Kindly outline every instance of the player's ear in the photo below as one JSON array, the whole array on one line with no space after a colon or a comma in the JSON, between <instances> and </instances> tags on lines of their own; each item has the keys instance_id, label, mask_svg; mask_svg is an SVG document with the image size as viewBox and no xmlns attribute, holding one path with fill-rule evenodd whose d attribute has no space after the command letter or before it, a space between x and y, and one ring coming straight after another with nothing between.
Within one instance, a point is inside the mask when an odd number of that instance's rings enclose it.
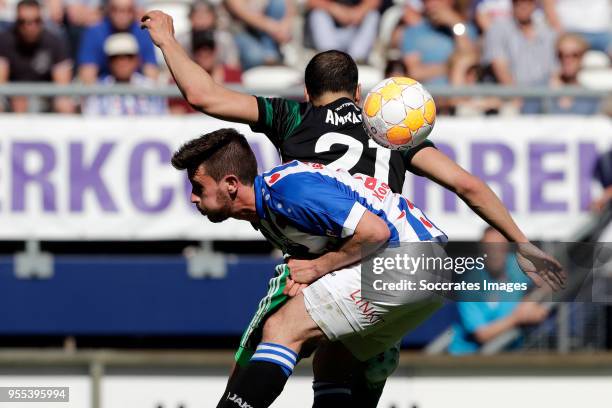
<instances>
[{"instance_id":1,"label":"player's ear","mask_svg":"<svg viewBox=\"0 0 612 408\"><path fill-rule=\"evenodd\" d=\"M304 89L304 97L306 102L310 102L310 98L307 90L305 86Z\"/></svg>"},{"instance_id":2,"label":"player's ear","mask_svg":"<svg viewBox=\"0 0 612 408\"><path fill-rule=\"evenodd\" d=\"M355 91L355 95L354 100L355 98L355 102L358 106L361 102L361 84L358 84Z\"/></svg>"},{"instance_id":3,"label":"player's ear","mask_svg":"<svg viewBox=\"0 0 612 408\"><path fill-rule=\"evenodd\" d=\"M237 191L239 183L239 179L234 175L232 174L228 174L230 175L225 176L223 180L226 186L227 190L230 195L234 195Z\"/></svg>"}]
</instances>

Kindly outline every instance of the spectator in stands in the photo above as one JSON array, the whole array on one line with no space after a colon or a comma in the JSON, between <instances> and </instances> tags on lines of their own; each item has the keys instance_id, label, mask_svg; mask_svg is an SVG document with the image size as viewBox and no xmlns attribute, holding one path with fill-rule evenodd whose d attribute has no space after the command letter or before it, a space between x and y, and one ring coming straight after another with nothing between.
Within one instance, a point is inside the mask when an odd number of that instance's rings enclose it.
<instances>
[{"instance_id":1,"label":"spectator in stands","mask_svg":"<svg viewBox=\"0 0 612 408\"><path fill-rule=\"evenodd\" d=\"M388 50L399 50L401 44L404 31L406 27L417 25L422 21L423 4L421 0L406 0L404 6L402 15L400 21L394 29L391 36L390 44L385 44Z\"/></svg>"},{"instance_id":2,"label":"spectator in stands","mask_svg":"<svg viewBox=\"0 0 612 408\"><path fill-rule=\"evenodd\" d=\"M511 329L524 325L537 324L543 321L547 315L547 310L537 303L522 301L524 293L520 291L505 294L501 300L491 291L482 291L482 298L477 301L457 302L459 317L459 321L453 325L453 337L448 349L451 354L464 354L477 352L482 345ZM478 281L482 283L484 279L491 282L528 283L527 279L519 267L515 256L509 250L509 245L506 239L492 227L487 227L480 242L486 245L483 252L487 254L484 270L480 270ZM474 294L470 293L469 299L474 300Z\"/></svg>"},{"instance_id":3,"label":"spectator in stands","mask_svg":"<svg viewBox=\"0 0 612 408\"><path fill-rule=\"evenodd\" d=\"M192 52L194 61L208 72L217 83L240 83L240 71L224 65L220 63L217 53L219 48L216 44L213 31L197 31L193 33L192 44ZM170 113L176 114L195 113L196 111L186 102L184 98L171 98L169 102Z\"/></svg>"},{"instance_id":4,"label":"spectator in stands","mask_svg":"<svg viewBox=\"0 0 612 408\"><path fill-rule=\"evenodd\" d=\"M551 81L551 86L578 86L578 75L581 69L583 57L588 48L588 44L580 35L567 33L560 36L557 42L556 48L560 66L559 71L553 77ZM561 97L554 100L549 113L564 114L574 114L591 115L597 113L599 109L599 99L590 97Z\"/></svg>"},{"instance_id":5,"label":"spectator in stands","mask_svg":"<svg viewBox=\"0 0 612 408\"><path fill-rule=\"evenodd\" d=\"M45 0L42 2L43 8L43 19L47 20L49 23L57 29L58 33L62 32L62 28L64 21L64 0Z\"/></svg>"},{"instance_id":6,"label":"spectator in stands","mask_svg":"<svg viewBox=\"0 0 612 408\"><path fill-rule=\"evenodd\" d=\"M152 79L156 79L158 75L158 69L153 44L147 32L140 29L135 20L136 8L133 0L109 0L106 7L106 16L100 23L90 27L83 32L80 47L78 54L79 76L80 80L87 84L95 83L98 78L103 78L109 74L109 68L107 64L107 57L104 51L104 45L107 38L114 33L127 32L132 34L138 42L140 59L141 64L139 68L144 75Z\"/></svg>"},{"instance_id":7,"label":"spectator in stands","mask_svg":"<svg viewBox=\"0 0 612 408\"><path fill-rule=\"evenodd\" d=\"M103 49L108 60L107 62L110 73L102 78L98 83L110 85L119 83L150 87L154 86L155 82L137 71L140 64L139 57L139 45L137 40L131 33L116 33L106 39ZM167 112L165 99L160 97L139 95L102 95L86 97L82 109L83 113L87 115L144 115L163 114Z\"/></svg>"},{"instance_id":8,"label":"spectator in stands","mask_svg":"<svg viewBox=\"0 0 612 408\"><path fill-rule=\"evenodd\" d=\"M207 0L196 0L190 6L189 13L190 31L177 36L177 39L184 49L191 52L193 48L194 38L199 32L210 31L214 33L214 41L216 45L217 60L226 67L238 70L240 69L240 55L236 44L231 34L224 30L218 29L217 16L214 6Z\"/></svg>"},{"instance_id":9,"label":"spectator in stands","mask_svg":"<svg viewBox=\"0 0 612 408\"><path fill-rule=\"evenodd\" d=\"M307 0L307 7L311 10L308 16L308 25L315 47L317 51L324 51L333 49L347 52L359 63L365 63L377 37L377 31L380 14L378 10L381 0Z\"/></svg>"},{"instance_id":10,"label":"spectator in stands","mask_svg":"<svg viewBox=\"0 0 612 408\"><path fill-rule=\"evenodd\" d=\"M608 0L590 0L586 2L583 0L543 0L544 10L550 25L559 32L566 32L577 33L584 37L589 45L589 48L607 53L612 57L612 3Z\"/></svg>"},{"instance_id":11,"label":"spectator in stands","mask_svg":"<svg viewBox=\"0 0 612 408\"><path fill-rule=\"evenodd\" d=\"M473 8L474 18L478 26L482 32L486 32L498 18L507 19L512 17L512 0L476 0L473 4Z\"/></svg>"},{"instance_id":12,"label":"spectator in stands","mask_svg":"<svg viewBox=\"0 0 612 408\"><path fill-rule=\"evenodd\" d=\"M0 83L9 82L43 82L50 81L60 84L68 84L72 78L72 63L67 50L61 38L44 28L43 23L40 4L35 0L21 0L17 6L17 19L13 29L0 34ZM56 97L53 101L53 111L64 113L74 112L74 105L69 97ZM27 97L17 96L11 98L10 103L12 112L26 112L30 109Z\"/></svg>"},{"instance_id":13,"label":"spectator in stands","mask_svg":"<svg viewBox=\"0 0 612 408\"><path fill-rule=\"evenodd\" d=\"M451 85L456 86L461 86L474 85L480 82L483 76L483 71L480 65L480 55L475 49L464 51L457 51L449 58L449 80ZM457 116L470 116L493 113L497 113L502 106L502 101L496 97L457 97L451 99L449 102Z\"/></svg>"},{"instance_id":14,"label":"spectator in stands","mask_svg":"<svg viewBox=\"0 0 612 408\"><path fill-rule=\"evenodd\" d=\"M14 23L16 18L15 14L16 10L17 1L13 0L0 0L0 32L9 29Z\"/></svg>"},{"instance_id":15,"label":"spectator in stands","mask_svg":"<svg viewBox=\"0 0 612 408\"><path fill-rule=\"evenodd\" d=\"M594 169L594 178L599 182L603 189L603 191L600 197L593 201L591 208L595 211L600 212L606 208L612 200L612 149L598 157Z\"/></svg>"},{"instance_id":16,"label":"spectator in stands","mask_svg":"<svg viewBox=\"0 0 612 408\"><path fill-rule=\"evenodd\" d=\"M214 80L219 83L225 83L225 74L223 65L220 64L217 58L217 48L214 37L214 33L211 31L195 31L193 37L192 49L194 60L211 75Z\"/></svg>"},{"instance_id":17,"label":"spectator in stands","mask_svg":"<svg viewBox=\"0 0 612 408\"><path fill-rule=\"evenodd\" d=\"M556 34L545 22L532 18L536 8L536 0L513 0L513 18L500 18L486 33L484 47L484 63L490 65L497 82L503 85L547 86L553 74L556 70L555 46ZM521 109L522 113L538 113L542 111L540 99L525 99L522 103Z\"/></svg>"},{"instance_id":18,"label":"spectator in stands","mask_svg":"<svg viewBox=\"0 0 612 408\"><path fill-rule=\"evenodd\" d=\"M402 61L398 60L389 60L385 68L384 75L385 78L396 77L407 77L407 72L405 66Z\"/></svg>"},{"instance_id":19,"label":"spectator in stands","mask_svg":"<svg viewBox=\"0 0 612 408\"><path fill-rule=\"evenodd\" d=\"M454 0L423 0L423 7L424 17L420 23L406 28L403 35L402 52L409 76L421 82L428 84L448 84L448 60L455 50L471 50L474 46L473 41L476 37L476 29L464 19L462 15L454 8L455 4Z\"/></svg>"},{"instance_id":20,"label":"spectator in stands","mask_svg":"<svg viewBox=\"0 0 612 408\"><path fill-rule=\"evenodd\" d=\"M237 28L235 38L240 54L242 69L248 69L256 66L282 64L282 59L280 47L290 41L292 37L292 30L295 13L295 5L292 0L225 0L226 6L235 19Z\"/></svg>"},{"instance_id":21,"label":"spectator in stands","mask_svg":"<svg viewBox=\"0 0 612 408\"><path fill-rule=\"evenodd\" d=\"M39 3L41 7L43 21L47 22L50 29L58 29L57 25L60 24L63 16L62 0L44 0ZM13 26L16 20L16 11L19 0L0 0L0 31L8 30Z\"/></svg>"},{"instance_id":22,"label":"spectator in stands","mask_svg":"<svg viewBox=\"0 0 612 408\"><path fill-rule=\"evenodd\" d=\"M81 35L85 29L98 23L102 18L102 0L65 0L65 27L70 41L71 47L76 57Z\"/></svg>"}]
</instances>

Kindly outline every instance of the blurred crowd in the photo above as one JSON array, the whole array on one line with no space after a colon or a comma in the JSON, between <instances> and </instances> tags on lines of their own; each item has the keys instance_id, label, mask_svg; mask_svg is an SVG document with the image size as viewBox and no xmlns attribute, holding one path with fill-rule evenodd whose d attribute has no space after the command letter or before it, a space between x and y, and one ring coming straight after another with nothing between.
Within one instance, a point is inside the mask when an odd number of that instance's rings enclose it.
<instances>
[{"instance_id":1,"label":"blurred crowd","mask_svg":"<svg viewBox=\"0 0 612 408\"><path fill-rule=\"evenodd\" d=\"M454 86L490 83L528 87L545 86L583 85L584 70L594 69L604 81L610 81L612 49L612 0L370 0L186 0L172 0L143 3L136 0L0 0L0 82L40 82L98 84L128 83L148 87L171 83L171 78L147 32L140 29L139 20L147 9L173 10L178 40L196 61L219 82L248 85L249 73L261 71L257 78L265 78L265 67L283 67L301 73L306 61L317 51L336 49L348 52L360 65L379 72L380 76L407 75L425 84ZM49 100L14 96L0 101L0 109L11 112L49 112L107 115L185 114L193 111L181 100L142 95L132 96L101 95L79 99L65 96ZM544 104L540 98L504 101L493 97L451 98L437 100L442 113L463 115L492 114L499 112L593 114L603 109L598 98L566 97L550 99Z\"/></svg>"}]
</instances>

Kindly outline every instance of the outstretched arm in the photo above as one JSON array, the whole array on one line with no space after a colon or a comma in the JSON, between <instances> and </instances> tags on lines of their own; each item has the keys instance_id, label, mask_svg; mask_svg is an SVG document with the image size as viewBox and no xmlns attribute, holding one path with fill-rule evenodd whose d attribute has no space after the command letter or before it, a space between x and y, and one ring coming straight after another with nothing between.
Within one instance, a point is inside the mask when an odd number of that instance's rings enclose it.
<instances>
[{"instance_id":1,"label":"outstretched arm","mask_svg":"<svg viewBox=\"0 0 612 408\"><path fill-rule=\"evenodd\" d=\"M530 242L516 224L503 204L496 195L484 182L461 167L442 152L432 147L427 147L417 152L412 159L411 165L431 180L454 192L477 214L485 221L499 231L511 242Z\"/></svg>"},{"instance_id":2,"label":"outstretched arm","mask_svg":"<svg viewBox=\"0 0 612 408\"><path fill-rule=\"evenodd\" d=\"M475 213L505 236L509 241L518 243L518 263L522 270L540 287L544 281L555 290L563 287L566 276L560 264L552 257L532 245L514 221L506 208L498 197L484 182L461 167L447 156L435 148L427 147L418 151L412 159L411 165L430 179L456 193Z\"/></svg>"},{"instance_id":3,"label":"outstretched arm","mask_svg":"<svg viewBox=\"0 0 612 408\"><path fill-rule=\"evenodd\" d=\"M174 79L187 102L196 109L211 116L225 120L250 124L256 124L258 117L258 111L257 102L255 97L230 90L215 82L207 72L190 58L174 37L173 19L168 15L158 10L147 12L143 18L141 27L148 30L155 45L159 47Z\"/></svg>"}]
</instances>

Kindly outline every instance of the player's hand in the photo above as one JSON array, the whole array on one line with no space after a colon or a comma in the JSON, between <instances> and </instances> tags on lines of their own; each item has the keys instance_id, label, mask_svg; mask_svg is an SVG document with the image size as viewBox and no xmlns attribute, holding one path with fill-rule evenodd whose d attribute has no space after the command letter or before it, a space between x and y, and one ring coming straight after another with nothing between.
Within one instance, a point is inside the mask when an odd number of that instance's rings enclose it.
<instances>
[{"instance_id":1,"label":"player's hand","mask_svg":"<svg viewBox=\"0 0 612 408\"><path fill-rule=\"evenodd\" d=\"M292 28L290 19L280 20L281 21L272 20L270 23L271 25L269 30L267 30L268 34L279 44L284 44L290 41L292 37Z\"/></svg>"},{"instance_id":2,"label":"player's hand","mask_svg":"<svg viewBox=\"0 0 612 408\"><path fill-rule=\"evenodd\" d=\"M164 45L174 40L174 30L172 17L159 10L153 10L146 13L141 20L141 29L147 29L154 44L160 48Z\"/></svg>"},{"instance_id":3,"label":"player's hand","mask_svg":"<svg viewBox=\"0 0 612 408\"><path fill-rule=\"evenodd\" d=\"M517 260L519 265L523 272L531 278L538 287L542 287L544 282L551 288L556 291L565 287L567 276L561 265L558 261L541 250L531 243L518 243Z\"/></svg>"},{"instance_id":4,"label":"player's hand","mask_svg":"<svg viewBox=\"0 0 612 408\"><path fill-rule=\"evenodd\" d=\"M283 291L283 294L292 297L296 296L300 293L301 293L303 289L307 287L309 285L302 283L298 283L289 277L289 278L286 279L286 285Z\"/></svg>"},{"instance_id":5,"label":"player's hand","mask_svg":"<svg viewBox=\"0 0 612 408\"><path fill-rule=\"evenodd\" d=\"M327 271L323 271L319 265L316 260L303 260L290 258L287 263L290 270L291 279L298 283L309 284L313 282L320 277L324 275Z\"/></svg>"},{"instance_id":6,"label":"player's hand","mask_svg":"<svg viewBox=\"0 0 612 408\"><path fill-rule=\"evenodd\" d=\"M335 20L342 26L349 26L353 24L353 15L352 11L350 7L340 3L330 2L328 7L328 11Z\"/></svg>"},{"instance_id":7,"label":"player's hand","mask_svg":"<svg viewBox=\"0 0 612 408\"><path fill-rule=\"evenodd\" d=\"M593 201L590 206L590 209L595 212L599 213L603 211L608 205L612 200L612 194L604 194L603 196Z\"/></svg>"}]
</instances>

